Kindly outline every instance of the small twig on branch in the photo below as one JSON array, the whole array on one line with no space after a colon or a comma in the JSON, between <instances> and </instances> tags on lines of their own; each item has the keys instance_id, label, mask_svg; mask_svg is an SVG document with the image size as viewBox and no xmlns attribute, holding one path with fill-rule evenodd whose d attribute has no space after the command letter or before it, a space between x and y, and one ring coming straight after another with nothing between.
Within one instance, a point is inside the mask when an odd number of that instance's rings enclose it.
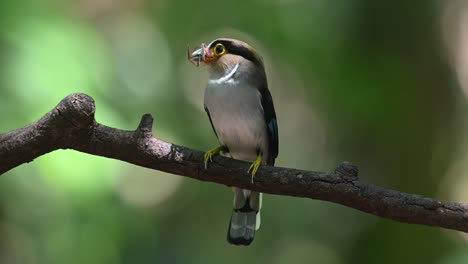
<instances>
[{"instance_id":1,"label":"small twig on branch","mask_svg":"<svg viewBox=\"0 0 468 264\"><path fill-rule=\"evenodd\" d=\"M152 132L153 118L148 114L143 116L136 131L125 131L105 126L96 122L94 118L95 109L94 100L86 94L72 94L61 101L53 110L31 125L0 135L0 174L1 174L46 153L59 149L72 149L91 154L120 160L137 165L204 181L208 181L273 194L312 198L340 204L378 216L406 223L434 226L468 232L468 206L460 203L446 202L411 194L384 189L358 180L358 168L347 162L341 163L334 172L317 172L277 167L262 166L255 178L255 182L251 183L250 178L246 172L249 167L249 163L222 157L215 157L206 170L204 169L203 152L165 142L153 137Z\"/></svg>"}]
</instances>

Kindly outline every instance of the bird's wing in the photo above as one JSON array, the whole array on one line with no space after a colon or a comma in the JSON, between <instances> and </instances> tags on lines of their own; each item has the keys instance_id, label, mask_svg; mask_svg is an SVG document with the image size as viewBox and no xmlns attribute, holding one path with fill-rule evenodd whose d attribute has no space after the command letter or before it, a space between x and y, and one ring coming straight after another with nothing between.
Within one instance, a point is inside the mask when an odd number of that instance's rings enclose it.
<instances>
[{"instance_id":1,"label":"bird's wing","mask_svg":"<svg viewBox=\"0 0 468 264\"><path fill-rule=\"evenodd\" d=\"M205 104L204 108L208 116L210 123L215 134L217 137L217 133L213 124L211 116L209 111L207 107L206 106Z\"/></svg>"},{"instance_id":2,"label":"bird's wing","mask_svg":"<svg viewBox=\"0 0 468 264\"><path fill-rule=\"evenodd\" d=\"M278 129L277 120L272 98L270 92L266 86L260 90L261 96L261 102L264 114L264 116L267 128L268 140L268 150L267 165L274 165L275 160L278 155L279 148L278 137Z\"/></svg>"}]
</instances>

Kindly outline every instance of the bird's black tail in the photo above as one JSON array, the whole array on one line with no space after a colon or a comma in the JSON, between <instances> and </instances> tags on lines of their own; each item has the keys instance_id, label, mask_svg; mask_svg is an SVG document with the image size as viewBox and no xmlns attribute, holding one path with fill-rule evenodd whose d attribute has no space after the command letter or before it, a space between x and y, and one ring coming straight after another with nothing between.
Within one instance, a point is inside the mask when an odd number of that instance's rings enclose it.
<instances>
[{"instance_id":1,"label":"bird's black tail","mask_svg":"<svg viewBox=\"0 0 468 264\"><path fill-rule=\"evenodd\" d=\"M228 242L235 245L249 245L253 240L255 235L255 231L259 229L260 223L261 193L248 190L235 188L234 204L228 230L227 237Z\"/></svg>"}]
</instances>

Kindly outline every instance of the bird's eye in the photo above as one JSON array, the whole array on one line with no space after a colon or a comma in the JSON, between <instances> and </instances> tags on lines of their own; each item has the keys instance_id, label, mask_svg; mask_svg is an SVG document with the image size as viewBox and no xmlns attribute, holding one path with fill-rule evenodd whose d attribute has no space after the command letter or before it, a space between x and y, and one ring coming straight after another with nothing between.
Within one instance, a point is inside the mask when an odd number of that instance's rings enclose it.
<instances>
[{"instance_id":1,"label":"bird's eye","mask_svg":"<svg viewBox=\"0 0 468 264\"><path fill-rule=\"evenodd\" d=\"M224 45L220 43L216 44L216 45L214 49L214 52L216 56L220 56L224 54L226 51Z\"/></svg>"}]
</instances>

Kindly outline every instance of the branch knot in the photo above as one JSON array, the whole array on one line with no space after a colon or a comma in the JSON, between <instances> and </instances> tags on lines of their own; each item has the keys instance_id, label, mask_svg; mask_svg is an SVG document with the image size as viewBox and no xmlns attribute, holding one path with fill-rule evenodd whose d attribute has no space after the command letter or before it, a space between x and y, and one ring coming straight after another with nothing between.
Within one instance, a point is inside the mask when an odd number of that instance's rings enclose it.
<instances>
[{"instance_id":1,"label":"branch knot","mask_svg":"<svg viewBox=\"0 0 468 264\"><path fill-rule=\"evenodd\" d=\"M80 93L76 93L70 95L66 97L57 105L56 109L62 117L68 121L76 128L88 128L94 124L95 104L93 98L85 94Z\"/></svg>"},{"instance_id":2,"label":"branch knot","mask_svg":"<svg viewBox=\"0 0 468 264\"><path fill-rule=\"evenodd\" d=\"M358 166L355 165L350 162L346 161L344 161L335 169L335 173L336 175L344 178L348 178L352 180L358 180L358 176L359 170Z\"/></svg>"},{"instance_id":3,"label":"branch knot","mask_svg":"<svg viewBox=\"0 0 468 264\"><path fill-rule=\"evenodd\" d=\"M138 135L138 136L142 136L145 138L149 138L153 136L152 134L153 118L151 115L152 114L144 114L141 119L136 131Z\"/></svg>"}]
</instances>

